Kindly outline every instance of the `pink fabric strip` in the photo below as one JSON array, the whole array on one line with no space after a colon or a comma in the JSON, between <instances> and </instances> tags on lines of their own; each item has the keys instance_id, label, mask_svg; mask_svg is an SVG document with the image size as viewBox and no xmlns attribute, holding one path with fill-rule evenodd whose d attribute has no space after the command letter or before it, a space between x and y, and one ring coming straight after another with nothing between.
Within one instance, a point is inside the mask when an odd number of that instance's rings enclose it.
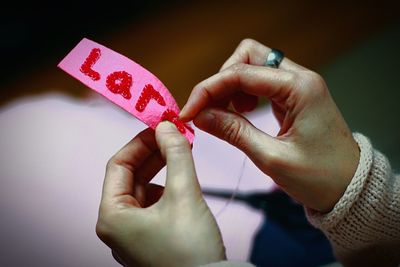
<instances>
[{"instance_id":1,"label":"pink fabric strip","mask_svg":"<svg viewBox=\"0 0 400 267\"><path fill-rule=\"evenodd\" d=\"M86 85L90 88L104 96L142 121L153 129L163 120L168 120L174 123L182 134L192 143L194 139L194 130L188 125L178 120L178 115L180 110L174 98L168 90L157 77L141 66L128 58L119 54L112 50L88 39L84 38L57 66Z\"/></svg>"}]
</instances>

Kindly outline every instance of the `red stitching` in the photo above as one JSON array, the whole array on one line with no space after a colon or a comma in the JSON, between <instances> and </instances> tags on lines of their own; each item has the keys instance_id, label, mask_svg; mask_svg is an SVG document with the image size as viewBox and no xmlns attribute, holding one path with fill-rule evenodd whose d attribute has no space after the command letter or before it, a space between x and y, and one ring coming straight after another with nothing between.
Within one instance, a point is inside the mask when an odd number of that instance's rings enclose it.
<instances>
[{"instance_id":1,"label":"red stitching","mask_svg":"<svg viewBox=\"0 0 400 267\"><path fill-rule=\"evenodd\" d=\"M109 75L108 76L106 80L106 85L108 89L112 92L116 94L120 94L126 99L130 99L131 97L130 89L132 85L132 76L128 73L125 71L118 71L114 72Z\"/></svg>"},{"instance_id":2,"label":"red stitching","mask_svg":"<svg viewBox=\"0 0 400 267\"><path fill-rule=\"evenodd\" d=\"M143 112L149 103L151 99L152 99L156 100L159 105L163 106L167 105L166 104L164 99L159 92L155 90L151 84L147 84L142 91L142 92L135 106L136 110L140 111L138 112Z\"/></svg>"},{"instance_id":3,"label":"red stitching","mask_svg":"<svg viewBox=\"0 0 400 267\"><path fill-rule=\"evenodd\" d=\"M97 61L100 58L101 52L99 48L95 48L93 49L92 49L89 55L85 60L83 64L81 65L80 70L82 73L88 76L93 80L96 81L100 79L100 74L92 69L93 66Z\"/></svg>"},{"instance_id":4,"label":"red stitching","mask_svg":"<svg viewBox=\"0 0 400 267\"><path fill-rule=\"evenodd\" d=\"M178 130L183 134L185 134L187 128L191 133L195 134L194 133L194 131L191 127L180 120L179 120L178 116L173 110L167 109L167 110L163 112L161 119L162 121L167 120L175 124Z\"/></svg>"}]
</instances>

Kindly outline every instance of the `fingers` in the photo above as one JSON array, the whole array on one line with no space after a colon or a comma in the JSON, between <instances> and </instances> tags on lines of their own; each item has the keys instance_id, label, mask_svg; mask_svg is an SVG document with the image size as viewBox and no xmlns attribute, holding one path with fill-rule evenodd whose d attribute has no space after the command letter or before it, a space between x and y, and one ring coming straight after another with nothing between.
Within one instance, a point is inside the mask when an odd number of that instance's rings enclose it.
<instances>
[{"instance_id":1,"label":"fingers","mask_svg":"<svg viewBox=\"0 0 400 267\"><path fill-rule=\"evenodd\" d=\"M164 191L164 187L160 185L150 183L146 185L146 198L145 207L148 207L159 201L158 200L162 197Z\"/></svg>"},{"instance_id":2,"label":"fingers","mask_svg":"<svg viewBox=\"0 0 400 267\"><path fill-rule=\"evenodd\" d=\"M214 75L195 86L186 104L179 115L182 120L191 120L203 109L211 103L232 95L240 91L251 95L260 96L264 96L273 100L280 99L289 95L292 87L296 84L296 80L297 75L293 72L290 72L279 69L268 68L260 66L255 66L243 64L236 64Z\"/></svg>"},{"instance_id":3,"label":"fingers","mask_svg":"<svg viewBox=\"0 0 400 267\"><path fill-rule=\"evenodd\" d=\"M240 113L247 112L249 112L253 110L257 107L258 97L254 95L247 94L242 92L237 92L232 98L232 104L236 111Z\"/></svg>"},{"instance_id":4,"label":"fingers","mask_svg":"<svg viewBox=\"0 0 400 267\"><path fill-rule=\"evenodd\" d=\"M272 49L256 41L251 39L244 39L239 45L234 52L223 65L220 70L223 70L235 64L241 63L253 65L263 66L266 61L267 55ZM286 70L298 71L299 70L305 70L305 68L297 64L285 57L281 63L279 68Z\"/></svg>"},{"instance_id":5,"label":"fingers","mask_svg":"<svg viewBox=\"0 0 400 267\"><path fill-rule=\"evenodd\" d=\"M107 165L106 173L103 188L102 199L102 203L114 203L118 201L129 200L131 204L138 204L136 199L129 198L135 195L134 180L134 173L148 157L158 149L155 139L154 132L152 129L148 128L140 133L126 145L110 159Z\"/></svg>"},{"instance_id":6,"label":"fingers","mask_svg":"<svg viewBox=\"0 0 400 267\"><path fill-rule=\"evenodd\" d=\"M133 195L138 202L141 206L145 206L147 201L147 192L146 188L148 184L161 169L165 166L165 162L163 159L159 150L157 150L148 156L148 157L135 172L134 177L135 184L134 187L134 191Z\"/></svg>"},{"instance_id":7,"label":"fingers","mask_svg":"<svg viewBox=\"0 0 400 267\"><path fill-rule=\"evenodd\" d=\"M234 52L223 65L219 72L223 72L229 68L233 72L242 65L247 65L262 66L260 71L268 71L272 68L264 66L268 55L271 50L270 48L252 39L244 39L239 45ZM196 90L201 92L192 92L187 103L180 114L181 119L186 120L191 120L201 109L205 107L203 99L208 98L207 104L211 104L212 101L216 101L220 99L215 97L210 91L200 91L204 89L195 89L204 84L202 83L195 87L194 91ZM232 99L232 103L236 111L240 112L251 111L257 106L256 96L259 94L254 94L243 92L238 93L238 91L244 91L243 88L238 87L236 91L232 92L226 92ZM284 70L295 73L301 71L308 70L285 57L282 61L279 68L280 70ZM201 104L196 102L201 101Z\"/></svg>"},{"instance_id":8,"label":"fingers","mask_svg":"<svg viewBox=\"0 0 400 267\"><path fill-rule=\"evenodd\" d=\"M145 185L149 183L156 174L165 166L165 162L159 150L157 150L151 154L143 163L140 168L136 171L135 176L135 180Z\"/></svg>"},{"instance_id":9,"label":"fingers","mask_svg":"<svg viewBox=\"0 0 400 267\"><path fill-rule=\"evenodd\" d=\"M247 120L243 117L235 113L220 109L211 108L203 111L194 119L194 124L199 128L229 143L238 148L248 155L257 166L266 173L270 172L269 167L279 156L280 158L281 151L284 151L283 146L279 141L261 131L255 127Z\"/></svg>"},{"instance_id":10,"label":"fingers","mask_svg":"<svg viewBox=\"0 0 400 267\"><path fill-rule=\"evenodd\" d=\"M161 122L156 129L156 139L163 156L166 160L167 168L167 176L165 190L165 195L177 196L179 198L183 195L193 195L200 192L200 188L198 183L193 160L190 146L186 139L184 138L172 123L166 122Z\"/></svg>"}]
</instances>

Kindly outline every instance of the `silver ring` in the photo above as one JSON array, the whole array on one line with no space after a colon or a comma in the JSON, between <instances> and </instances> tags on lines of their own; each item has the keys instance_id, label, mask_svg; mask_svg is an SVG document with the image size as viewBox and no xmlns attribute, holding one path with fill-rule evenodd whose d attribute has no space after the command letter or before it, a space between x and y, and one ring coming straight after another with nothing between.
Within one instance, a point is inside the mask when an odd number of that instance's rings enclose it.
<instances>
[{"instance_id":1,"label":"silver ring","mask_svg":"<svg viewBox=\"0 0 400 267\"><path fill-rule=\"evenodd\" d=\"M278 68L284 57L284 53L281 51L277 49L271 49L271 50L268 54L264 66L266 66L274 68Z\"/></svg>"}]
</instances>

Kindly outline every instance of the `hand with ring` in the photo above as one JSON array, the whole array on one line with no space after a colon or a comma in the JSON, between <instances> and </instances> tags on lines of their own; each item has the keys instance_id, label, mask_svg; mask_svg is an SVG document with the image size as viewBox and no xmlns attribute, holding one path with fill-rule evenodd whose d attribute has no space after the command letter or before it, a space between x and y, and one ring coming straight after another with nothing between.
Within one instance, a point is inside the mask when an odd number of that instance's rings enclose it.
<instances>
[{"instance_id":1,"label":"hand with ring","mask_svg":"<svg viewBox=\"0 0 400 267\"><path fill-rule=\"evenodd\" d=\"M253 40L244 40L216 74L196 85L180 115L183 120L193 120L197 127L224 140L242 150L263 172L271 177L284 191L307 207L322 212L329 212L341 197L355 172L359 161L359 148L340 112L334 102L323 79L317 74L283 57L282 53L276 50L271 54L271 49ZM267 98L271 103L275 115L280 125L280 130L277 136L271 136L259 130L239 113L255 109L258 97ZM235 111L228 109L229 102L233 105Z\"/></svg>"}]
</instances>

